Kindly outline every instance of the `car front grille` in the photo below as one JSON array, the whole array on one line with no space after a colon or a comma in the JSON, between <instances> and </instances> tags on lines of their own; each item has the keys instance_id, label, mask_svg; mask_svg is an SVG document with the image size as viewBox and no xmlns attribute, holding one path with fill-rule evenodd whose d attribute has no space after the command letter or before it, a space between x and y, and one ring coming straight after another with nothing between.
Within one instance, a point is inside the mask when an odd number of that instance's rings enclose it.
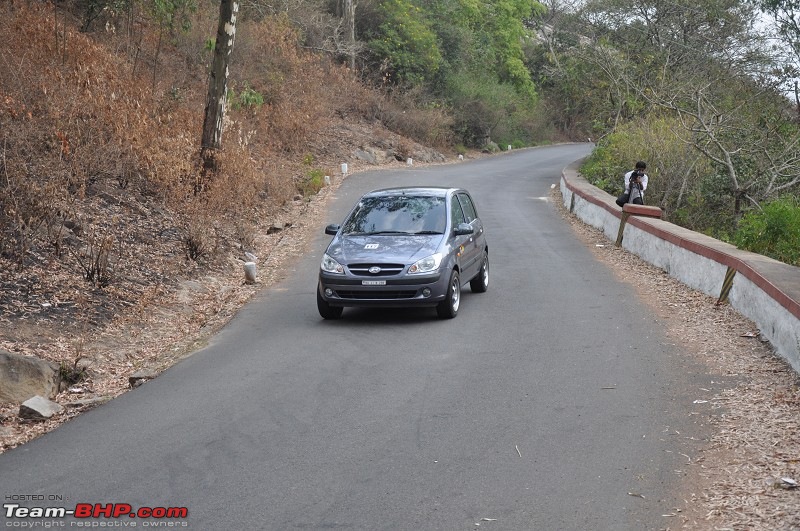
<instances>
[{"instance_id":1,"label":"car front grille","mask_svg":"<svg viewBox=\"0 0 800 531\"><path fill-rule=\"evenodd\" d=\"M348 269L353 275L360 276L376 277L397 275L403 271L405 266L402 264L391 264L369 263L360 263L356 264L348 264ZM380 268L380 273L370 273L369 268L376 267Z\"/></svg>"},{"instance_id":2,"label":"car front grille","mask_svg":"<svg viewBox=\"0 0 800 531\"><path fill-rule=\"evenodd\" d=\"M415 297L417 293L415 290L372 291L370 290L337 290L336 292L339 297L343 299L372 300L393 300L410 299Z\"/></svg>"}]
</instances>

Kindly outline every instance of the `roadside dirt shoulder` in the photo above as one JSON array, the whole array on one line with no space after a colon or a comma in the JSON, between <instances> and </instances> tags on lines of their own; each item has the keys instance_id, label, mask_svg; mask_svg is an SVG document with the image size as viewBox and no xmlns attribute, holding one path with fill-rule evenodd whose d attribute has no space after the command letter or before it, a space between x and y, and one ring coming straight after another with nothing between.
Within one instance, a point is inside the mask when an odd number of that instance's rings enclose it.
<instances>
[{"instance_id":1,"label":"roadside dirt shoulder","mask_svg":"<svg viewBox=\"0 0 800 531\"><path fill-rule=\"evenodd\" d=\"M667 334L675 343L683 348L688 361L701 363L712 374L721 374L727 381L736 382L721 392L705 389L697 389L697 408L710 408L713 434L709 442L700 452L700 457L691 461L684 472L685 506L664 516L664 529L735 530L800 530L800 488L794 488L782 478L800 481L800 378L786 362L773 353L771 345L761 338L756 325L727 305L716 305L715 299L687 287L665 273L628 252L615 246L601 231L585 224L564 208L561 194L556 187L551 195L554 204L576 234L601 262L607 265L622 282L629 283L662 323L667 323Z\"/></svg>"}]
</instances>

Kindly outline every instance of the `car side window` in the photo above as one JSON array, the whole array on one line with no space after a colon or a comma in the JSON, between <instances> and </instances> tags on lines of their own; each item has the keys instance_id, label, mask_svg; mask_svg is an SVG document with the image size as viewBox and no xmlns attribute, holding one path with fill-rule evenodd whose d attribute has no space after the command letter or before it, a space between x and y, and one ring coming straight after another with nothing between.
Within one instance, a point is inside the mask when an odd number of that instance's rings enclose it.
<instances>
[{"instance_id":1,"label":"car side window","mask_svg":"<svg viewBox=\"0 0 800 531\"><path fill-rule=\"evenodd\" d=\"M453 196L451 207L451 220L452 228L455 229L459 224L467 222L466 221L460 202Z\"/></svg>"},{"instance_id":2,"label":"car side window","mask_svg":"<svg viewBox=\"0 0 800 531\"><path fill-rule=\"evenodd\" d=\"M463 193L459 193L458 196L460 202L463 208L467 223L470 223L476 219L477 219L477 214L473 203L471 199L468 195Z\"/></svg>"}]
</instances>

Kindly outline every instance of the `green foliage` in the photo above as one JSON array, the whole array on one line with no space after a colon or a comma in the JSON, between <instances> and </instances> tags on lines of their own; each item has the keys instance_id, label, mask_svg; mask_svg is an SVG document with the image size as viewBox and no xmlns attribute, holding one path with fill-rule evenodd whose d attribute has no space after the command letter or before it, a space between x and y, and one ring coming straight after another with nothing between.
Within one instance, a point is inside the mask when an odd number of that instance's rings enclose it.
<instances>
[{"instance_id":1,"label":"green foliage","mask_svg":"<svg viewBox=\"0 0 800 531\"><path fill-rule=\"evenodd\" d=\"M517 139L528 146L543 129L536 108L538 96L521 45L531 37L526 21L543 11L543 6L534 0L495 0L491 2L475 0L382 0L359 6L358 30L359 38L367 42L370 53L369 63L373 72L380 71L382 84L387 82L394 87L422 87L441 101L458 117L454 125L455 138L469 146L480 147L490 138L496 137L510 142Z\"/></svg>"},{"instance_id":2,"label":"green foliage","mask_svg":"<svg viewBox=\"0 0 800 531\"><path fill-rule=\"evenodd\" d=\"M264 100L263 95L247 86L246 86L239 95L239 101L242 107L250 108L255 107L259 107L264 104Z\"/></svg>"},{"instance_id":3,"label":"green foliage","mask_svg":"<svg viewBox=\"0 0 800 531\"><path fill-rule=\"evenodd\" d=\"M485 145L482 146L482 151L486 153L496 153L500 151L498 144L492 141L488 141Z\"/></svg>"},{"instance_id":4,"label":"green foliage","mask_svg":"<svg viewBox=\"0 0 800 531\"><path fill-rule=\"evenodd\" d=\"M497 0L489 4L484 4L486 9L484 13L490 33L492 46L498 62L501 79L510 82L520 93L525 95L533 102L536 98L536 91L531 78L531 74L525 65L522 42L529 35L523 21L544 12L544 7L534 0Z\"/></svg>"},{"instance_id":5,"label":"green foliage","mask_svg":"<svg viewBox=\"0 0 800 531\"><path fill-rule=\"evenodd\" d=\"M744 216L734 236L734 243L740 248L770 257L788 264L800 266L800 201L797 197L787 196L765 205L761 211L752 211Z\"/></svg>"},{"instance_id":6,"label":"green foliage","mask_svg":"<svg viewBox=\"0 0 800 531\"><path fill-rule=\"evenodd\" d=\"M659 206L664 212L665 219L676 222L682 222L696 230L718 232L723 230L730 231L733 225L733 196L724 174L719 168L715 169L698 151L689 149L683 136L684 132L677 117L662 113L651 113L644 120L625 124L599 142L597 147L581 168L581 173L592 183L613 195L621 194L623 187L623 174L631 169L636 161L643 160L648 164L647 171L649 178L645 199L646 203Z\"/></svg>"},{"instance_id":7,"label":"green foliage","mask_svg":"<svg viewBox=\"0 0 800 531\"><path fill-rule=\"evenodd\" d=\"M441 42L446 64L444 78L461 74L465 71L480 72L481 76L494 78L501 83L510 84L532 104L536 101L537 95L530 72L526 66L522 43L529 39L530 33L525 24L530 18L544 12L543 6L534 0L496 0L491 2L439 0L428 3L428 15Z\"/></svg>"},{"instance_id":8,"label":"green foliage","mask_svg":"<svg viewBox=\"0 0 800 531\"><path fill-rule=\"evenodd\" d=\"M197 4L196 0L148 0L144 3L152 15L161 26L168 28L170 32L178 30L185 32L191 29L191 15L197 11Z\"/></svg>"},{"instance_id":9,"label":"green foliage","mask_svg":"<svg viewBox=\"0 0 800 531\"><path fill-rule=\"evenodd\" d=\"M481 147L490 139L497 138L509 142L515 138L524 143L532 143L534 131L530 124L535 118L536 108L525 95L521 94L509 83L502 83L498 79L481 75L477 72L463 72L448 79L447 93L456 117L454 128L457 137L468 146Z\"/></svg>"},{"instance_id":10,"label":"green foliage","mask_svg":"<svg viewBox=\"0 0 800 531\"><path fill-rule=\"evenodd\" d=\"M264 103L264 98L262 94L249 87L246 83L244 87L237 95L233 87L229 88L227 95L227 101L231 108L235 110L239 110L243 108L251 109L261 107Z\"/></svg>"},{"instance_id":11,"label":"green foliage","mask_svg":"<svg viewBox=\"0 0 800 531\"><path fill-rule=\"evenodd\" d=\"M432 78L440 67L442 59L435 33L431 29L427 18L421 9L408 0L385 0L380 3L379 15L381 19L378 32L368 43L368 49L384 63L383 70L393 83L416 85Z\"/></svg>"},{"instance_id":12,"label":"green foliage","mask_svg":"<svg viewBox=\"0 0 800 531\"><path fill-rule=\"evenodd\" d=\"M304 176L300 178L297 184L298 191L305 197L309 197L319 192L324 185L324 180L325 172L321 169L312 167L315 162L315 156L311 153L306 153L302 159L302 165L308 167Z\"/></svg>"},{"instance_id":13,"label":"green foliage","mask_svg":"<svg viewBox=\"0 0 800 531\"><path fill-rule=\"evenodd\" d=\"M324 185L324 180L325 172L321 169L309 169L297 184L298 191L305 197L309 197L319 192Z\"/></svg>"},{"instance_id":14,"label":"green foliage","mask_svg":"<svg viewBox=\"0 0 800 531\"><path fill-rule=\"evenodd\" d=\"M592 184L614 195L621 193L623 189L623 174L631 169L636 161L644 157L634 155L632 158L629 154L630 149L631 135L626 133L610 134L598 144L580 168L580 173Z\"/></svg>"},{"instance_id":15,"label":"green foliage","mask_svg":"<svg viewBox=\"0 0 800 531\"><path fill-rule=\"evenodd\" d=\"M688 186L688 190L682 203L673 213L670 220L683 227L725 241L730 241L730 235L733 231L736 223L736 219L731 195L726 175L720 171L715 171L711 168L710 173L695 178Z\"/></svg>"}]
</instances>

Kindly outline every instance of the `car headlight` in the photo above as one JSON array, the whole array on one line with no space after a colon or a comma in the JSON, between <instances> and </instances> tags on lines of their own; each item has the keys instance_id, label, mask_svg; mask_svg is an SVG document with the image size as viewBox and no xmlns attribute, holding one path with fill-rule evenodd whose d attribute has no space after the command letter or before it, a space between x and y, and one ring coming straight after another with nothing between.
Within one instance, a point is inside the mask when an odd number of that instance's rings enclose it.
<instances>
[{"instance_id":1,"label":"car headlight","mask_svg":"<svg viewBox=\"0 0 800 531\"><path fill-rule=\"evenodd\" d=\"M437 270L441 264L442 256L441 252L436 254L426 257L418 261L409 267L408 274L415 274L428 273Z\"/></svg>"},{"instance_id":2,"label":"car headlight","mask_svg":"<svg viewBox=\"0 0 800 531\"><path fill-rule=\"evenodd\" d=\"M343 266L334 259L327 254L324 254L321 263L321 270L330 273L340 274L344 274L344 270Z\"/></svg>"}]
</instances>

